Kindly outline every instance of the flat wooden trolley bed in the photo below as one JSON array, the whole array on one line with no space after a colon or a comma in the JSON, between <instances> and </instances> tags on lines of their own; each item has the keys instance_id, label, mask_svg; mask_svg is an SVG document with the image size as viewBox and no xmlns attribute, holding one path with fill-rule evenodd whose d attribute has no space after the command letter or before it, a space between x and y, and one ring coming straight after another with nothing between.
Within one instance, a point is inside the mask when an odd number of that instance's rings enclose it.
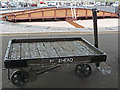
<instances>
[{"instance_id":1,"label":"flat wooden trolley bed","mask_svg":"<svg viewBox=\"0 0 120 90\"><path fill-rule=\"evenodd\" d=\"M67 37L65 38L44 38L26 39L14 39L10 40L8 46L4 60L5 69L6 68L9 70L8 75L10 74L10 69L14 69L14 72L10 75L12 76L8 76L14 85L18 86L22 86L26 84L27 82L32 80L37 76L37 72L39 72L43 67L54 66L70 64L77 64L77 66L75 68L75 75L82 79L85 78L86 78L91 75L92 70L89 64L87 63L96 63L105 62L106 60L107 55L101 50L95 47L83 38L77 37L69 38L71 37Z\"/></svg>"}]
</instances>

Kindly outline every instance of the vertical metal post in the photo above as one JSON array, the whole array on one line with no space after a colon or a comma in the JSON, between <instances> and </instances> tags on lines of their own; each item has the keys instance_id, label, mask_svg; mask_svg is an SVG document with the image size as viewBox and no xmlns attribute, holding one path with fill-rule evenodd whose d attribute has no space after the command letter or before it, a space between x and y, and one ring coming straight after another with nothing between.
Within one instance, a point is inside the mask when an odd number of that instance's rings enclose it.
<instances>
[{"instance_id":1,"label":"vertical metal post","mask_svg":"<svg viewBox=\"0 0 120 90\"><path fill-rule=\"evenodd\" d=\"M94 34L94 44L97 49L98 47L98 33L97 20L97 11L98 13L97 9L92 9L93 15L93 22Z\"/></svg>"},{"instance_id":2,"label":"vertical metal post","mask_svg":"<svg viewBox=\"0 0 120 90\"><path fill-rule=\"evenodd\" d=\"M94 45L97 49L99 47L98 44L98 33L97 20L97 12L100 12L96 9L92 9L93 17L93 21L94 33ZM99 67L100 65L100 63L95 63L96 67Z\"/></svg>"},{"instance_id":3,"label":"vertical metal post","mask_svg":"<svg viewBox=\"0 0 120 90\"><path fill-rule=\"evenodd\" d=\"M10 80L10 69L8 69L8 80Z\"/></svg>"},{"instance_id":4,"label":"vertical metal post","mask_svg":"<svg viewBox=\"0 0 120 90\"><path fill-rule=\"evenodd\" d=\"M21 58L21 52L22 54L21 49L22 51L21 42L20 44L20 60Z\"/></svg>"}]
</instances>

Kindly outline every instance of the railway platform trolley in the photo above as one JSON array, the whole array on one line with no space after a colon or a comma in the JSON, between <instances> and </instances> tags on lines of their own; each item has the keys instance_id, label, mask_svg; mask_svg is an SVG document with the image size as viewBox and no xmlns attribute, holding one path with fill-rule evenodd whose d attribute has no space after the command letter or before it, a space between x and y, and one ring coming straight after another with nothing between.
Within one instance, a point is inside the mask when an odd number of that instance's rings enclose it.
<instances>
[{"instance_id":1,"label":"railway platform trolley","mask_svg":"<svg viewBox=\"0 0 120 90\"><path fill-rule=\"evenodd\" d=\"M93 13L94 31L94 37L95 45L90 44L88 41L80 37L75 37L57 38L44 38L26 39L13 39L9 41L6 53L4 59L4 65L7 70L8 68L8 78L12 83L14 85L20 87L25 85L30 81L36 80L37 75L41 74L42 73L53 69L58 67L62 65L71 64L76 64L75 71L76 76L80 78L80 79L84 79L90 76L92 72L92 69L89 63L95 63L95 64L98 68L101 62L105 62L108 55L98 48L98 44L97 25L97 9L92 9ZM42 67L47 69L43 71L42 72ZM47 66L51 67L53 68L46 68Z\"/></svg>"}]
</instances>

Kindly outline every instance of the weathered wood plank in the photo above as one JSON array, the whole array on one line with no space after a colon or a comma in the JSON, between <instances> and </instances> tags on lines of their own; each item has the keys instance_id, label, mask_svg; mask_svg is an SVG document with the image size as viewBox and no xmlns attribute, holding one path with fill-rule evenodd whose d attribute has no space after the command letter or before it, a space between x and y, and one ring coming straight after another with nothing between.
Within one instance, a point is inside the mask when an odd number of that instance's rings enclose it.
<instances>
[{"instance_id":1,"label":"weathered wood plank","mask_svg":"<svg viewBox=\"0 0 120 90\"><path fill-rule=\"evenodd\" d=\"M8 58L13 59L20 59L20 44L19 43L16 43L12 44L12 49L11 50L10 57Z\"/></svg>"},{"instance_id":2,"label":"weathered wood plank","mask_svg":"<svg viewBox=\"0 0 120 90\"><path fill-rule=\"evenodd\" d=\"M21 43L21 58L24 59L31 58L30 50L29 43Z\"/></svg>"},{"instance_id":3,"label":"weathered wood plank","mask_svg":"<svg viewBox=\"0 0 120 90\"><path fill-rule=\"evenodd\" d=\"M78 46L81 46L81 50L82 49L85 54L86 52L86 55L91 55L91 53L82 45L80 41L75 41L75 44L76 42Z\"/></svg>"},{"instance_id":4,"label":"weathered wood plank","mask_svg":"<svg viewBox=\"0 0 120 90\"><path fill-rule=\"evenodd\" d=\"M90 46L87 46L84 42L80 41L78 42L80 43L92 54L96 54L96 52L92 49L88 47Z\"/></svg>"},{"instance_id":5,"label":"weathered wood plank","mask_svg":"<svg viewBox=\"0 0 120 90\"><path fill-rule=\"evenodd\" d=\"M13 45L11 44L8 56L8 59L11 59L12 55L11 57L12 54L12 51Z\"/></svg>"},{"instance_id":6,"label":"weathered wood plank","mask_svg":"<svg viewBox=\"0 0 120 90\"><path fill-rule=\"evenodd\" d=\"M31 56L33 58L40 58L40 55L38 49L36 45L36 43L29 43Z\"/></svg>"},{"instance_id":7,"label":"weathered wood plank","mask_svg":"<svg viewBox=\"0 0 120 90\"><path fill-rule=\"evenodd\" d=\"M59 57L59 56L52 45L51 44L50 42L43 42L43 43L45 47L47 52L49 53L50 57Z\"/></svg>"},{"instance_id":8,"label":"weathered wood plank","mask_svg":"<svg viewBox=\"0 0 120 90\"><path fill-rule=\"evenodd\" d=\"M66 53L67 52L62 49L64 48L60 48L62 47L56 42L51 42L51 44L54 48L60 57L65 57L69 55Z\"/></svg>"},{"instance_id":9,"label":"weathered wood plank","mask_svg":"<svg viewBox=\"0 0 120 90\"><path fill-rule=\"evenodd\" d=\"M13 44L11 44L11 46L9 54L9 59L10 59L14 58L13 53Z\"/></svg>"},{"instance_id":10,"label":"weathered wood plank","mask_svg":"<svg viewBox=\"0 0 120 90\"><path fill-rule=\"evenodd\" d=\"M79 45L81 44L77 45L79 44L75 41L71 42L75 45L76 45L83 55L89 55L85 50L84 52L83 46Z\"/></svg>"},{"instance_id":11,"label":"weathered wood plank","mask_svg":"<svg viewBox=\"0 0 120 90\"><path fill-rule=\"evenodd\" d=\"M73 41L66 41L65 44L74 52L76 56L79 56L83 55L81 51L76 47L78 46L76 46L71 42Z\"/></svg>"},{"instance_id":12,"label":"weathered wood plank","mask_svg":"<svg viewBox=\"0 0 120 90\"><path fill-rule=\"evenodd\" d=\"M58 43L64 51L67 51L65 52L69 55L67 56L75 56L75 53L71 50L72 49L68 47L64 41L58 41Z\"/></svg>"},{"instance_id":13,"label":"weathered wood plank","mask_svg":"<svg viewBox=\"0 0 120 90\"><path fill-rule=\"evenodd\" d=\"M40 58L49 58L50 56L46 50L46 48L45 48L43 43L42 42L40 43L36 43L38 50L40 54Z\"/></svg>"},{"instance_id":14,"label":"weathered wood plank","mask_svg":"<svg viewBox=\"0 0 120 90\"><path fill-rule=\"evenodd\" d=\"M15 59L15 55L14 48L13 49L14 45L13 43L12 46L10 54L10 59Z\"/></svg>"}]
</instances>

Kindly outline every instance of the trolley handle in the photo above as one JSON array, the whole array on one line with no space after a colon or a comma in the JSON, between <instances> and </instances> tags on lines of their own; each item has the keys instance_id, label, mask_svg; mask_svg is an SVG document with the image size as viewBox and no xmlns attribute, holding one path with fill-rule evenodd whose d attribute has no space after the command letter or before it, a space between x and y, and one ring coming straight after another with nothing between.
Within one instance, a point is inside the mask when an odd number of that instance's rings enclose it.
<instances>
[{"instance_id":1,"label":"trolley handle","mask_svg":"<svg viewBox=\"0 0 120 90\"><path fill-rule=\"evenodd\" d=\"M97 49L98 47L98 33L97 20L97 12L99 12L99 9L98 11L95 7L94 9L92 9L93 18L93 22L94 34L94 45Z\"/></svg>"}]
</instances>

